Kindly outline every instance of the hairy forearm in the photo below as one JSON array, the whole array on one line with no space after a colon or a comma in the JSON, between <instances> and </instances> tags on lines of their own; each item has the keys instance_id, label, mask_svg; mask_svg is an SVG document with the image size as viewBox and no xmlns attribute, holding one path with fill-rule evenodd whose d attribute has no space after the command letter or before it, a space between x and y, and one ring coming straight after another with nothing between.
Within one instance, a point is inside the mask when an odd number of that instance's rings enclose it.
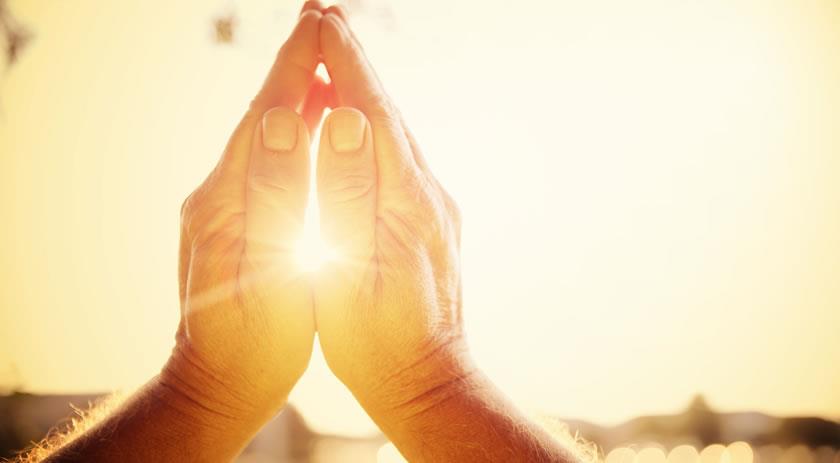
<instances>
[{"instance_id":1,"label":"hairy forearm","mask_svg":"<svg viewBox=\"0 0 840 463\"><path fill-rule=\"evenodd\" d=\"M51 429L46 437L40 441L34 442L26 449L15 456L10 462L15 463L37 463L43 461L62 447L66 445L96 426L110 415L125 400L126 395L120 392L115 392L88 404L87 409L70 404L75 414L60 425Z\"/></svg>"},{"instance_id":2,"label":"hairy forearm","mask_svg":"<svg viewBox=\"0 0 840 463\"><path fill-rule=\"evenodd\" d=\"M236 456L259 429L263 420L259 419L244 420L222 415L202 405L157 377L116 407L104 414L103 418L91 417L87 420L99 420L91 426L90 423L76 423L66 435L55 434L19 460L29 462L116 461L229 461Z\"/></svg>"},{"instance_id":3,"label":"hairy forearm","mask_svg":"<svg viewBox=\"0 0 840 463\"><path fill-rule=\"evenodd\" d=\"M590 459L588 453L565 434L565 439L558 439L520 412L492 383L481 371L456 357L454 364L450 358L442 364L433 362L415 366L393 383L393 389L381 391L369 400L359 397L362 403L383 431L409 461L494 461L517 462L582 462ZM413 389L422 392L404 396L395 389L406 391Z\"/></svg>"}]
</instances>

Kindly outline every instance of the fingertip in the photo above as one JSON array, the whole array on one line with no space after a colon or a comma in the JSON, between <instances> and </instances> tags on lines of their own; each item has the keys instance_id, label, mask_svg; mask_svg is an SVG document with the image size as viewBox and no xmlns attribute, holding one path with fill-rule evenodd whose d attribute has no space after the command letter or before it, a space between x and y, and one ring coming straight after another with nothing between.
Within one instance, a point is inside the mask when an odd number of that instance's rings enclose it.
<instances>
[{"instance_id":1,"label":"fingertip","mask_svg":"<svg viewBox=\"0 0 840 463\"><path fill-rule=\"evenodd\" d=\"M322 12L318 9L309 9L302 11L297 23L289 38L290 41L296 38L300 38L311 42L311 38L316 38L316 41L313 47L317 55L318 48L317 39L320 35L319 31L320 27L320 23L323 16Z\"/></svg>"},{"instance_id":2,"label":"fingertip","mask_svg":"<svg viewBox=\"0 0 840 463\"><path fill-rule=\"evenodd\" d=\"M300 25L304 24L308 26L312 24L317 25L320 21L323 15L320 9L308 9L303 11L302 11L298 21Z\"/></svg>"},{"instance_id":3,"label":"fingertip","mask_svg":"<svg viewBox=\"0 0 840 463\"><path fill-rule=\"evenodd\" d=\"M324 7L321 1L315 0L310 0L305 2L301 9L300 14L301 15L310 10L323 11Z\"/></svg>"},{"instance_id":4,"label":"fingertip","mask_svg":"<svg viewBox=\"0 0 840 463\"><path fill-rule=\"evenodd\" d=\"M345 22L349 20L349 14L347 9L343 5L338 4L332 5L324 10L321 10L326 14L332 14L338 17Z\"/></svg>"}]
</instances>

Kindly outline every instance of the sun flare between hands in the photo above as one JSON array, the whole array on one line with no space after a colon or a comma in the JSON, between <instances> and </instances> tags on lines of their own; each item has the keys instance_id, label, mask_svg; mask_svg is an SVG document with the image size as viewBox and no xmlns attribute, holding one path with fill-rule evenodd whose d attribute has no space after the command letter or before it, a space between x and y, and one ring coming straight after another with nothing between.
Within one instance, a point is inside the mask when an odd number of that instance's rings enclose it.
<instances>
[{"instance_id":1,"label":"sun flare between hands","mask_svg":"<svg viewBox=\"0 0 840 463\"><path fill-rule=\"evenodd\" d=\"M304 221L301 234L295 246L294 251L295 262L299 270L305 273L313 273L317 271L326 263L337 259L338 253L322 239L320 225L320 213L318 202L317 188L315 188L315 167L317 163L313 159L310 175L310 190L304 216ZM320 128L312 135L315 140L320 139ZM318 142L312 146L312 152L318 153Z\"/></svg>"},{"instance_id":2,"label":"sun flare between hands","mask_svg":"<svg viewBox=\"0 0 840 463\"><path fill-rule=\"evenodd\" d=\"M324 243L317 231L313 233L306 229L295 247L295 260L299 270L305 273L312 273L317 271L326 263L332 260L336 257L334 251Z\"/></svg>"},{"instance_id":3,"label":"sun flare between hands","mask_svg":"<svg viewBox=\"0 0 840 463\"><path fill-rule=\"evenodd\" d=\"M312 273L317 271L326 263L333 260L337 257L335 250L322 240L320 231L319 214L317 203L317 199L312 195L305 214L303 230L301 235L295 246L294 252L295 256L295 261L299 270L305 273Z\"/></svg>"}]
</instances>

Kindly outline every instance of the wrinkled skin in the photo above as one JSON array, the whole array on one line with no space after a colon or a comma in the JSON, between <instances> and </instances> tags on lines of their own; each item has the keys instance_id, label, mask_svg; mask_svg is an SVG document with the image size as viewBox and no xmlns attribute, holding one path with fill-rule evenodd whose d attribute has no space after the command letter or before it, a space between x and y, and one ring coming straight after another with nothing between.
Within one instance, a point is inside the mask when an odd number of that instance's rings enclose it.
<instances>
[{"instance_id":1,"label":"wrinkled skin","mask_svg":"<svg viewBox=\"0 0 840 463\"><path fill-rule=\"evenodd\" d=\"M313 74L317 64L320 11L305 8L298 25L280 52L265 84L231 138L218 165L183 204L179 272L181 316L174 352L161 377L175 389L180 388L210 408L228 415L273 413L284 404L289 392L305 370L311 354L315 330L310 284L294 263L293 248L301 232L309 185L309 133L318 121L324 108L320 95L324 86Z\"/></svg>"},{"instance_id":2,"label":"wrinkled skin","mask_svg":"<svg viewBox=\"0 0 840 463\"><path fill-rule=\"evenodd\" d=\"M466 363L462 324L459 255L460 218L456 205L430 172L417 145L367 62L340 9L332 9L322 18L320 40L323 59L335 87L335 101L341 106L329 115L322 131L317 176L322 228L325 240L338 249L338 257L317 276L315 296L316 318L322 350L332 370L364 404L375 398L396 407L451 378L436 375L436 369L458 369ZM364 127L363 143L357 150L336 152L333 127L343 128Z\"/></svg>"},{"instance_id":3,"label":"wrinkled skin","mask_svg":"<svg viewBox=\"0 0 840 463\"><path fill-rule=\"evenodd\" d=\"M320 9L310 1L295 32L281 50L264 87L237 128L216 168L183 204L180 276L182 314L175 351L162 376L175 388L181 388L227 414L254 413L267 403L276 412L307 366L316 329L329 366L365 405L377 398L378 407L397 407L470 371L462 327L459 252L460 218L455 204L428 169L419 148L370 67L340 8ZM324 240L337 250L337 257L309 280L293 261L294 246L301 232L309 185L309 138L327 105L338 106L323 123L316 178ZM333 82L328 86L313 75L319 60L323 60ZM276 126L297 127L284 132Z\"/></svg>"}]
</instances>

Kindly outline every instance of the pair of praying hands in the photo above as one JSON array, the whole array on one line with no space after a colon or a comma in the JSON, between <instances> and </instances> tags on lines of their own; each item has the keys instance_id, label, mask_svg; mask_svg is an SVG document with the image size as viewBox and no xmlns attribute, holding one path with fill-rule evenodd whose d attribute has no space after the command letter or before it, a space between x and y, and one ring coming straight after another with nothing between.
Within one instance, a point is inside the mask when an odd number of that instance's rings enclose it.
<instances>
[{"instance_id":1,"label":"pair of praying hands","mask_svg":"<svg viewBox=\"0 0 840 463\"><path fill-rule=\"evenodd\" d=\"M292 388L308 367L316 331L327 363L402 454L411 461L574 461L574 454L525 417L496 390L471 361L462 329L459 247L460 216L453 201L430 172L419 147L381 85L350 28L345 10L308 1L290 38L280 50L265 83L231 137L217 166L183 204L179 270L181 315L173 354L160 373L107 419L49 457L50 461L221 461L233 459L267 420L283 407ZM310 186L311 137L321 123L316 180L323 238L336 253L317 273L304 274L295 263L295 247L301 235ZM328 85L314 71L323 62L331 78ZM321 121L325 109L333 110Z\"/></svg>"},{"instance_id":2,"label":"pair of praying hands","mask_svg":"<svg viewBox=\"0 0 840 463\"><path fill-rule=\"evenodd\" d=\"M474 374L467 358L462 329L458 253L458 217L454 204L427 169L419 150L381 86L347 24L344 11L336 6L323 10L314 2L307 3L294 32L280 51L264 85L232 137L217 167L183 205L180 268L182 319L173 356L161 375L165 382L200 401L205 408L233 416L276 412L308 365L316 330L328 365L375 418L379 409L408 415L422 411ZM315 177L323 233L334 255L316 274L306 275L295 262L296 245L301 235L310 186L310 137L320 122L324 109L335 106L322 125ZM322 60L332 80L326 85L314 72ZM217 397L230 397L219 405Z\"/></svg>"}]
</instances>

